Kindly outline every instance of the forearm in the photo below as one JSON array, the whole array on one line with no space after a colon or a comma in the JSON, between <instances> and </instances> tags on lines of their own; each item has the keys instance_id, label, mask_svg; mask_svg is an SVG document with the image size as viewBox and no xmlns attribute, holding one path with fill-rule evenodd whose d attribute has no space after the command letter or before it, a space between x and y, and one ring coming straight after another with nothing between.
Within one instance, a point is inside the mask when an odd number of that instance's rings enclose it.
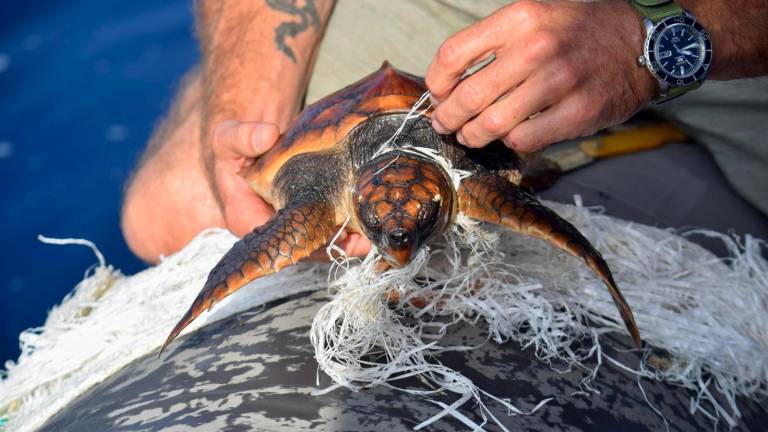
<instances>
[{"instance_id":1,"label":"forearm","mask_svg":"<svg viewBox=\"0 0 768 432\"><path fill-rule=\"evenodd\" d=\"M203 137L208 138L206 129L225 119L254 120L275 123L283 130L298 110L307 85L314 56L333 6L331 0L307 0L294 6L272 0L262 1L202 0L198 3L198 29L203 57L204 112Z\"/></svg>"},{"instance_id":2,"label":"forearm","mask_svg":"<svg viewBox=\"0 0 768 432\"><path fill-rule=\"evenodd\" d=\"M751 77L768 74L768 36L766 36L766 25L768 21L768 3L764 0L677 0L681 6L691 11L708 32L713 43L713 60L708 78L720 80Z\"/></svg>"}]
</instances>

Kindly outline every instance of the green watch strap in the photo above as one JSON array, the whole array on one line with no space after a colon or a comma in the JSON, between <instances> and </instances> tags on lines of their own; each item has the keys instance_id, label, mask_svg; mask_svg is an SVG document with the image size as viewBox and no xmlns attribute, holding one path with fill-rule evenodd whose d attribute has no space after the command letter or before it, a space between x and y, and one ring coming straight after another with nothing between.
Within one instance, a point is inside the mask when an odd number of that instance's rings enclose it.
<instances>
[{"instance_id":1,"label":"green watch strap","mask_svg":"<svg viewBox=\"0 0 768 432\"><path fill-rule=\"evenodd\" d=\"M653 99L654 104L659 104L670 100L682 95L699 87L700 87L701 83L702 82L698 81L688 86L682 87L670 87L668 93L664 96L658 96Z\"/></svg>"},{"instance_id":2,"label":"green watch strap","mask_svg":"<svg viewBox=\"0 0 768 432\"><path fill-rule=\"evenodd\" d=\"M643 15L655 23L665 18L670 16L683 14L683 9L678 4L671 0L631 0L630 3L634 7Z\"/></svg>"}]
</instances>

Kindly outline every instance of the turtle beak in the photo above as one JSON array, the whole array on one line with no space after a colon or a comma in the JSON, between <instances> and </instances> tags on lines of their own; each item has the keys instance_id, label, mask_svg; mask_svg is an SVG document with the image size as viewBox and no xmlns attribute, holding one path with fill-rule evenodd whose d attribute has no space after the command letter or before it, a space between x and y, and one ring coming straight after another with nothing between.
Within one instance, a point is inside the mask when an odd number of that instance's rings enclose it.
<instances>
[{"instance_id":1,"label":"turtle beak","mask_svg":"<svg viewBox=\"0 0 768 432\"><path fill-rule=\"evenodd\" d=\"M411 248L404 248L406 249L391 250L387 251L386 255L387 259L393 267L397 268L401 268L409 263L413 252Z\"/></svg>"},{"instance_id":2,"label":"turtle beak","mask_svg":"<svg viewBox=\"0 0 768 432\"><path fill-rule=\"evenodd\" d=\"M382 250L389 263L397 268L403 267L409 263L413 254L416 249L416 244L410 232L402 228L397 228L385 234L384 239L384 244Z\"/></svg>"}]
</instances>

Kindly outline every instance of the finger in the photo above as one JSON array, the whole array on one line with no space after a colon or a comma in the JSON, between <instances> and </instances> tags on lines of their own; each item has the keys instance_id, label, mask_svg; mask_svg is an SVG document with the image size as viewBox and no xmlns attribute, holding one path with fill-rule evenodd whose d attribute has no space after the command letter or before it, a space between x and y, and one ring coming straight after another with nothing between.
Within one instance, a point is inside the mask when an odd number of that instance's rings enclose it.
<instances>
[{"instance_id":1,"label":"finger","mask_svg":"<svg viewBox=\"0 0 768 432\"><path fill-rule=\"evenodd\" d=\"M490 106L479 115L464 125L457 135L459 142L471 147L481 147L494 140L504 137L517 126L532 116L561 99L577 85L576 75L563 65L555 64L534 74L513 90L507 95Z\"/></svg>"},{"instance_id":2,"label":"finger","mask_svg":"<svg viewBox=\"0 0 768 432\"><path fill-rule=\"evenodd\" d=\"M366 256L371 249L372 245L368 238L359 233L350 233L345 239L340 242L340 245L349 256L362 257Z\"/></svg>"},{"instance_id":3,"label":"finger","mask_svg":"<svg viewBox=\"0 0 768 432\"><path fill-rule=\"evenodd\" d=\"M259 156L271 148L273 144L277 141L279 134L277 126L271 123L255 122L241 122L230 120L221 123L216 127L213 138L213 145L214 155L220 158L237 158L241 157L254 158Z\"/></svg>"},{"instance_id":4,"label":"finger","mask_svg":"<svg viewBox=\"0 0 768 432\"><path fill-rule=\"evenodd\" d=\"M518 151L526 153L537 151L553 143L595 133L593 129L586 125L589 113L593 109L579 102L575 96L561 101L536 116L521 123L511 130L503 139L505 145Z\"/></svg>"},{"instance_id":5,"label":"finger","mask_svg":"<svg viewBox=\"0 0 768 432\"><path fill-rule=\"evenodd\" d=\"M343 249L348 256L353 257L365 257L370 250L372 246L369 240L361 234L357 233L347 233L345 232L336 243L336 245ZM309 259L313 261L328 261L329 259L328 254L325 248L321 248L311 254ZM335 257L337 254L333 253Z\"/></svg>"},{"instance_id":6,"label":"finger","mask_svg":"<svg viewBox=\"0 0 768 432\"><path fill-rule=\"evenodd\" d=\"M220 169L217 176L217 184L221 197L225 222L228 229L241 238L256 227L264 224L274 213L273 208L262 199L250 186L244 178L232 172Z\"/></svg>"},{"instance_id":7,"label":"finger","mask_svg":"<svg viewBox=\"0 0 768 432\"><path fill-rule=\"evenodd\" d=\"M444 134L458 130L468 121L492 104L500 97L519 84L529 74L531 69L527 63L509 60L511 57L507 56L491 63L471 76L462 80L450 94L434 111L432 115L433 128L439 133Z\"/></svg>"},{"instance_id":8,"label":"finger","mask_svg":"<svg viewBox=\"0 0 768 432\"><path fill-rule=\"evenodd\" d=\"M431 100L435 105L445 99L468 68L487 57L498 48L500 42L493 32L499 27L490 25L487 19L480 21L448 38L440 47L431 61L425 76L425 83L431 94Z\"/></svg>"}]
</instances>

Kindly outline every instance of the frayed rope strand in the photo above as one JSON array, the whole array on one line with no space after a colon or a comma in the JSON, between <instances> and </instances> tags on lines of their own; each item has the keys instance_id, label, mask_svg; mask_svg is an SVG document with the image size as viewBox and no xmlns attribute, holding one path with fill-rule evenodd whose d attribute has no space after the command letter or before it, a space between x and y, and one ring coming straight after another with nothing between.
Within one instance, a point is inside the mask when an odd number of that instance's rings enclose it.
<instances>
[{"instance_id":1,"label":"frayed rope strand","mask_svg":"<svg viewBox=\"0 0 768 432\"><path fill-rule=\"evenodd\" d=\"M42 235L38 235L37 239L42 242L47 244L62 245L81 245L86 246L92 249L97 258L99 263L99 267L106 267L106 263L105 259L103 255L93 242L84 239L70 238L61 238L63 239L47 237Z\"/></svg>"}]
</instances>

